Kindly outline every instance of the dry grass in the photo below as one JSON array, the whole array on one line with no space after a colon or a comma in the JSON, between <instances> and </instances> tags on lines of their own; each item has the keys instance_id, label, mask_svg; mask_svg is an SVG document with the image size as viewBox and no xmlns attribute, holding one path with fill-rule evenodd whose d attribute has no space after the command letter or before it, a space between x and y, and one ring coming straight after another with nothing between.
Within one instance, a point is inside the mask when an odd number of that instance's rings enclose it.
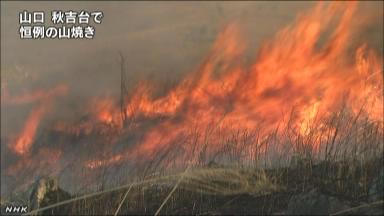
<instances>
[{"instance_id":1,"label":"dry grass","mask_svg":"<svg viewBox=\"0 0 384 216\"><path fill-rule=\"evenodd\" d=\"M283 211L291 195L317 188L324 193L353 202L363 201L367 199L370 186L383 162L383 123L369 121L362 110L357 116L353 116L344 109L325 119L318 119L308 126L306 136L294 132L293 125L287 124L263 136L261 128L250 131L235 131L218 142L214 150L210 149L211 136L216 136L222 128L215 124L204 132L194 130L178 141L179 145L158 152L157 157L147 163L145 168L138 168L137 179L121 186L82 195L32 211L28 214L42 212L46 214L59 213L75 215L126 214L213 214L224 213L269 214ZM172 152L182 146L191 146L193 155L183 155L181 151ZM174 164L174 158L184 158L185 166ZM312 143L316 143L321 147L316 149Z\"/></svg>"}]
</instances>

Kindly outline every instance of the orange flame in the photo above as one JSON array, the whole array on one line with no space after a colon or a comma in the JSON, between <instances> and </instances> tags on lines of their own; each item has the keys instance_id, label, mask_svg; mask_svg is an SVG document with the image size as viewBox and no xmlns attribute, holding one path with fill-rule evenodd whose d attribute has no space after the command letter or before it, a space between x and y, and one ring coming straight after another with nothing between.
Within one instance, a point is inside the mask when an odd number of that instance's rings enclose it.
<instances>
[{"instance_id":1,"label":"orange flame","mask_svg":"<svg viewBox=\"0 0 384 216\"><path fill-rule=\"evenodd\" d=\"M274 129L293 109L298 110L293 120L299 134L305 135L310 124L315 121L316 116L326 117L334 111L345 101L349 109L355 114L365 105L366 114L372 121L383 121L383 80L382 63L376 54L365 45L360 46L356 51L355 61L351 60L348 50L353 28L352 23L353 14L356 9L356 3L352 2L345 4L336 3L325 6L321 3L308 13L299 17L293 25L287 27L278 33L275 39L267 42L263 45L254 64L248 68L238 63L244 49L244 45L239 38L240 34L236 25L229 25L219 36L208 58L197 72L189 76L165 96L153 99L151 95L151 87L147 84L138 86L136 90L132 95L126 109L127 117L140 116L151 117L170 116L171 120L166 120L151 129L136 149L139 155L146 154L162 148L177 140L178 136L188 133L197 122L199 127L205 128L212 122L224 122L228 125L236 125L236 129L252 129L261 124L266 131ZM323 33L332 28L333 23L337 23L334 31L323 44L319 44L320 38L328 36ZM102 164L109 164L107 159L105 162L93 162L92 169ZM320 149L315 142L313 150ZM103 120L111 118L106 115Z\"/></svg>"},{"instance_id":2,"label":"orange flame","mask_svg":"<svg viewBox=\"0 0 384 216\"><path fill-rule=\"evenodd\" d=\"M188 75L165 95L160 97L153 97L154 86L147 82L140 83L125 99L127 103L123 110L128 118L127 122L123 122L120 104L111 97L92 99L86 108L87 116L72 124L67 121L56 122L52 130L69 133L75 136L98 134L97 139L81 140L81 145L106 143L121 144L115 149L116 145L95 146L99 151L95 155L102 155L89 160L79 159L89 169L115 165L127 160L134 161L154 159L158 152L180 146L186 155L199 154L206 151L210 153L222 149L223 144L230 143L233 131L248 131L261 129L260 139L251 143L251 149L240 149L244 154L238 156L245 160L252 158L252 154L267 152L266 146L259 144L264 142L272 132L280 133L280 125L291 123L296 134L300 137L304 137L311 133L311 127L321 128L323 123L316 120L329 117L342 106L354 115L359 115L363 107L364 114L369 120L383 123L383 63L381 58L365 44L356 47L351 45L355 22L353 16L357 6L356 2L343 3L319 4L307 13L299 16L295 22L278 32L274 38L263 43L254 61L250 64L244 64L243 58L246 47L239 28L236 24L228 25L219 35L206 59L195 72ZM36 155L28 154L31 150L41 120L49 110L52 97L65 94L68 88L62 84L48 91L39 91L19 96L10 96L7 90L2 91L1 103L12 105L40 102L31 112L15 142L11 146L12 150L23 157L7 169L7 175L17 175L21 169L28 171L34 169L46 170L53 167L56 171L62 151L54 149L37 149ZM322 146L314 140L311 145L313 151L318 152ZM174 162L184 162L182 156L176 155ZM110 150L119 151L113 155L107 154L105 150ZM140 130L145 131L137 136L132 134ZM243 148L239 145L233 148ZM39 161L44 157L46 161Z\"/></svg>"},{"instance_id":3,"label":"orange flame","mask_svg":"<svg viewBox=\"0 0 384 216\"><path fill-rule=\"evenodd\" d=\"M22 155L28 152L35 138L36 133L41 120L44 116L49 110L51 106L51 97L62 95L66 93L68 89L66 85L59 85L54 88L48 91L42 91L40 90L33 93L19 96L10 97L7 93L3 101L7 104L16 104L29 103L38 101L40 103L35 107L33 109L26 120L22 130L16 139L15 143L11 147L16 154Z\"/></svg>"},{"instance_id":4,"label":"orange flame","mask_svg":"<svg viewBox=\"0 0 384 216\"><path fill-rule=\"evenodd\" d=\"M201 125L205 125L213 119L224 115L235 122L239 122L247 128L255 127L258 123L260 118L266 119L267 123L265 127L273 127L283 118L284 112L288 112L294 107L298 107L300 114L296 120L299 128L306 126L298 123L311 121L318 112L325 115L332 111L336 105L340 104L343 96L347 94L348 103L355 112L362 106L364 99L369 98L375 101L369 114L371 119L381 120L382 114L382 73L379 59L370 51L368 56L364 45L356 51L356 62L348 65L348 54L346 50L351 32L352 15L356 7L355 3L350 3L344 7L340 4L335 4L325 7L321 4L305 16L300 17L294 25L286 28L277 34L275 40L265 43L250 70L236 64L236 57L240 55L243 49L243 45L237 37L238 33L235 26L231 25L220 35L213 48L212 53L197 74L186 79L165 97L152 100L149 91L142 91L143 87L139 87L128 106L128 116L135 112L146 116L161 114L175 115L183 110L185 121L180 125L172 125L179 128L190 125L191 120L198 118ZM329 28L337 13L343 13L335 30L328 41L324 43L320 49L317 48L322 33ZM215 79L213 72L220 69L221 76ZM153 137L149 142L153 144Z\"/></svg>"},{"instance_id":5,"label":"orange flame","mask_svg":"<svg viewBox=\"0 0 384 216\"><path fill-rule=\"evenodd\" d=\"M26 121L23 129L16 141L13 148L16 153L21 155L27 152L30 148L32 144L35 137L36 132L41 119L43 116L48 110L46 106L46 104L40 104L40 105L33 109L28 117Z\"/></svg>"}]
</instances>

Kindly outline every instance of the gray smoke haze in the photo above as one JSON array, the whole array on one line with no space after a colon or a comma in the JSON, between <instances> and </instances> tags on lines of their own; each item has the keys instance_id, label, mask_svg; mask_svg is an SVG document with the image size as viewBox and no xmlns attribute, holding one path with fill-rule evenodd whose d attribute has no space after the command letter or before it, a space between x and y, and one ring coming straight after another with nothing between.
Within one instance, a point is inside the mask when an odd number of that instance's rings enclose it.
<instances>
[{"instance_id":1,"label":"gray smoke haze","mask_svg":"<svg viewBox=\"0 0 384 216\"><path fill-rule=\"evenodd\" d=\"M227 23L236 22L241 25L250 60L257 53L257 49L264 40L271 39L277 31L286 25L293 22L298 13L314 6L317 2L128 2L97 2L1 2L1 81L2 89L6 85L11 95L18 95L38 89L48 89L62 83L69 86L68 95L55 100L55 107L46 119L74 115L71 111L77 102L81 102L92 96L118 95L120 90L120 74L119 51L124 55L129 87L133 87L140 80L153 80L159 83L176 82L186 74L196 69L207 54L218 33ZM46 23L51 23L49 19L51 10L102 11L105 15L101 24L95 25L96 35L93 40L48 40L21 40L19 34L19 12L24 10L33 11L44 11L46 15ZM363 17L370 20L369 25L353 40L367 42L369 47L376 49L379 54L383 56L383 2L360 2L356 16L357 20ZM1 146L2 152L6 147L5 139L21 130L33 104L16 106L1 105Z\"/></svg>"},{"instance_id":2,"label":"gray smoke haze","mask_svg":"<svg viewBox=\"0 0 384 216\"><path fill-rule=\"evenodd\" d=\"M125 55L129 84L134 85L136 81L145 79L176 80L180 79L183 74L193 71L206 55L217 34L226 23L237 22L241 24L250 53L254 54L262 41L270 38L283 26L293 21L298 13L313 6L315 2L205 2L103 2L35 2L31 3L21 2L2 2L1 17L1 48L1 66L2 84L7 83L10 93L16 95L24 91L30 91L37 88L49 88L58 83L64 83L70 86L70 96L81 98L95 95L116 94L119 90L119 50ZM103 24L96 25L96 37L92 40L21 40L18 31L18 13L24 10L33 11L46 11L46 22L50 23L50 11L55 10L72 10L79 11L83 9L90 11L100 10L104 12ZM378 49L382 53L382 44L383 26L381 22L383 14L383 2L361 2L358 13L370 16L373 21L372 26L368 26L365 32L364 39L370 46ZM7 134L6 130L12 128L10 122L18 122L18 117L23 118L25 112L17 110L5 109L5 113L0 124L8 126L2 128L2 134Z\"/></svg>"}]
</instances>

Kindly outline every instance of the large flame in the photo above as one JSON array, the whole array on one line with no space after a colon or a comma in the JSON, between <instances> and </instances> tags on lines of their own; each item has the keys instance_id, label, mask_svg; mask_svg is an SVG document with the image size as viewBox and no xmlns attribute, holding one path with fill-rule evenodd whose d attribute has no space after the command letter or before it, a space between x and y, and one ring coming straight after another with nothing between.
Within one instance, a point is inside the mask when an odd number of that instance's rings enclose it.
<instances>
[{"instance_id":1,"label":"large flame","mask_svg":"<svg viewBox=\"0 0 384 216\"><path fill-rule=\"evenodd\" d=\"M331 115L343 106L354 115L364 114L371 121L383 122L383 60L364 43L356 48L350 43L353 33L353 16L357 6L355 2L344 3L320 4L305 14L298 17L295 23L283 29L272 39L263 43L254 61L250 65L243 62L246 48L239 26L235 24L228 25L219 35L206 59L195 72L190 74L162 97L154 97L156 89L148 82L141 83L125 97L124 106L121 110L120 102L112 98L101 98L93 99L84 107L88 108L85 118L78 122L57 121L52 129L75 137L97 135L105 137L90 144L97 145L103 142L114 145L96 146L89 150L93 152L113 149L118 141L127 145L114 153L97 155L93 159L80 161L91 169L112 165L120 162L151 159L158 151L181 146L184 152L191 154L206 149L213 151L231 138L232 132L262 129L261 139L273 131L279 132L279 125L290 122L298 135L304 136L309 133L309 129L317 119L324 118ZM5 94L1 101L12 105L37 100L41 102L31 113L17 140L12 146L15 152L23 154L30 149L40 120L48 109L43 102L62 91L64 87L58 87L47 93L42 91L27 96L12 98ZM12 168L12 174L33 159L27 157L26 161ZM313 142L313 151L321 148L319 143ZM132 133L139 131L142 136L131 138ZM264 152L264 147L257 145L257 151ZM241 149L250 154L256 149ZM196 138L190 142L185 141L188 136ZM195 143L202 144L199 148L195 147ZM61 155L57 152L55 160ZM240 155L246 159L249 155Z\"/></svg>"},{"instance_id":2,"label":"large flame","mask_svg":"<svg viewBox=\"0 0 384 216\"><path fill-rule=\"evenodd\" d=\"M38 103L32 109L24 124L23 128L20 133L16 138L15 142L11 144L11 148L16 154L22 155L28 152L32 145L35 138L36 133L41 120L44 116L50 109L52 102L52 98L54 97L63 95L67 93L68 89L66 85L59 85L47 91L39 90L34 92L25 94L18 96L10 96L6 88L2 96L2 103L8 105L12 105L32 103Z\"/></svg>"},{"instance_id":3,"label":"large flame","mask_svg":"<svg viewBox=\"0 0 384 216\"><path fill-rule=\"evenodd\" d=\"M48 109L45 104L41 104L32 110L26 121L23 129L19 136L18 136L16 141L14 145L13 146L14 151L19 154L23 154L29 151L30 148L34 140L37 129L39 125L40 121L43 116L48 110Z\"/></svg>"},{"instance_id":4,"label":"large flame","mask_svg":"<svg viewBox=\"0 0 384 216\"><path fill-rule=\"evenodd\" d=\"M308 129L317 117L327 117L344 104L355 116L362 108L371 121L383 121L383 75L381 59L364 44L357 48L354 58L351 54L352 19L357 3L350 2L345 4L318 5L306 14L299 17L294 24L285 28L277 34L274 39L264 43L254 63L249 67L239 64L245 48L237 26L233 24L226 27L219 36L209 56L196 73L190 75L163 97L152 98L152 87L147 83L139 85L128 99L129 103L126 107L126 115L131 119L136 117L157 118L167 117L150 130L135 150L115 156L111 159L91 161L86 166L93 168L106 164L114 163L123 158L132 158L133 154L147 155L177 141L180 136L187 134L195 127L206 128L214 122L219 128L224 126L241 130L263 127L265 131L272 131L288 117L296 127L297 133L304 135L308 133ZM116 125L122 125L120 118L114 118L111 107L98 113L100 120L109 124L114 121ZM314 150L318 149L317 143L313 143ZM219 142L212 139L211 145ZM295 114L289 117L293 109ZM325 33L332 30L330 34Z\"/></svg>"}]
</instances>

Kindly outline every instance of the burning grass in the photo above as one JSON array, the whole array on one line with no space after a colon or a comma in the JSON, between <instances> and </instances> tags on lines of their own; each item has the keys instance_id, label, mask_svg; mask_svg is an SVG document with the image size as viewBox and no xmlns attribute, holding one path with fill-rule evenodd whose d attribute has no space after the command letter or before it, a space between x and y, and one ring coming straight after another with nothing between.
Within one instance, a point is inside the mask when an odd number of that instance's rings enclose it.
<instances>
[{"instance_id":1,"label":"burning grass","mask_svg":"<svg viewBox=\"0 0 384 216\"><path fill-rule=\"evenodd\" d=\"M285 137L278 137L278 133L271 133L265 144L268 152L258 152L253 161L242 160L236 156L242 154L242 148L246 139L255 139L250 133L239 133L220 147L214 154L202 156L202 151L196 151L193 157L185 160L184 166L180 166L180 161L173 167L173 159L170 151L159 152L152 162L148 163L135 174L130 172L136 179L127 182L121 186L104 189L84 195L79 193L68 200L44 207L40 209L45 214L98 215L103 214L111 215L116 214L270 214L281 212L286 210L288 202L293 195L310 191L315 188L323 193L351 203L351 206L359 206L363 202L367 202L372 184L383 164L383 141L382 124L370 122L362 116L352 118L339 112L327 120L337 125L334 131L323 138L324 149L313 149L309 142L316 140L315 133L311 132L304 136L296 133L296 137L288 136L289 126L285 127ZM290 152L281 152L278 156L274 147L277 143L281 144L283 140L292 142Z\"/></svg>"},{"instance_id":2,"label":"burning grass","mask_svg":"<svg viewBox=\"0 0 384 216\"><path fill-rule=\"evenodd\" d=\"M28 179L49 170L71 184L76 183L71 192L78 195L74 198L39 209L47 213L86 214L212 214L220 213L247 214L269 214L283 211L292 195L316 188L325 193L353 203L367 200L369 189L383 161L383 80L382 59L363 43L353 50L348 42L352 34L353 15L357 7L355 3L319 5L297 19L295 23L280 31L273 40L265 42L252 65L241 65L245 45L237 25L229 25L219 35L210 53L200 67L163 95L154 97L154 87L148 82L141 83L126 95L122 93L120 104L112 98L92 99L81 108L87 107L79 119L72 121L59 120L51 122L53 126L40 139L35 139L36 129L43 113L29 118L26 123L28 130L21 132L16 145L10 145L11 152L18 152L15 163L6 169L9 176L22 170ZM41 146L52 141L58 153L46 164L41 162L41 158L50 152L41 151ZM28 126L30 121L34 121L34 127ZM4 99L11 101L9 95Z\"/></svg>"}]
</instances>

